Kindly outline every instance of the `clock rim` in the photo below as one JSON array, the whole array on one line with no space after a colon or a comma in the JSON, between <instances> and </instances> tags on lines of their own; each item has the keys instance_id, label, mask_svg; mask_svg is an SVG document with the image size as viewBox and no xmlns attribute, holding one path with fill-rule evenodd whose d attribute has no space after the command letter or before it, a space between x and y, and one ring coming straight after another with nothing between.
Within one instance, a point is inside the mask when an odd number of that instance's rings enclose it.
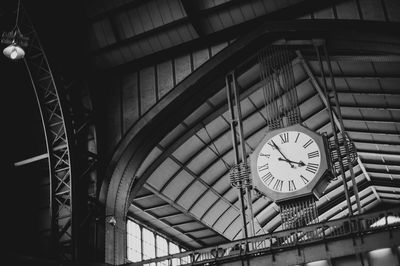
<instances>
[{"instance_id":1,"label":"clock rim","mask_svg":"<svg viewBox=\"0 0 400 266\"><path fill-rule=\"evenodd\" d=\"M318 186L318 185L323 178L328 169L329 164L328 163L325 142L323 137L320 133L315 132L301 124L298 124L290 126L273 130L267 132L259 143L257 147L250 155L250 167L252 175L253 185L260 191L265 193L268 197L277 202L289 199L301 197L312 194L315 194L314 191ZM281 133L287 131L296 131L301 132L307 135L313 139L317 144L321 154L321 163L319 168L313 179L306 185L300 189L295 191L283 192L278 192L267 187L261 180L258 174L257 167L257 163L258 155L265 144L269 139Z\"/></svg>"}]
</instances>

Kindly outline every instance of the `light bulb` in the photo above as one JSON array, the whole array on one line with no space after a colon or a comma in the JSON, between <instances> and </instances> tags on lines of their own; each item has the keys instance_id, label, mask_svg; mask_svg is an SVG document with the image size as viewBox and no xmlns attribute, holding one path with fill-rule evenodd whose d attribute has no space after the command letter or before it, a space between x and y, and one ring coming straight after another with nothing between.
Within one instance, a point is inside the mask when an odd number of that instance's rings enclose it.
<instances>
[{"instance_id":1,"label":"light bulb","mask_svg":"<svg viewBox=\"0 0 400 266\"><path fill-rule=\"evenodd\" d=\"M11 53L10 56L10 58L14 60L15 59L17 58L18 54L17 49L14 48Z\"/></svg>"}]
</instances>

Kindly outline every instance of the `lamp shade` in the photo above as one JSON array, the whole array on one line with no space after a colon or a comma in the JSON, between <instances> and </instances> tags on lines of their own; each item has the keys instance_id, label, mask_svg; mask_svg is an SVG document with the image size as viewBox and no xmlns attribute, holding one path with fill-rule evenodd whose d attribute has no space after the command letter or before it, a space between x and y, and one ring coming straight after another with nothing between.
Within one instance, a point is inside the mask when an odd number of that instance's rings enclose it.
<instances>
[{"instance_id":1,"label":"lamp shade","mask_svg":"<svg viewBox=\"0 0 400 266\"><path fill-rule=\"evenodd\" d=\"M19 46L13 43L12 43L3 50L3 54L7 57L13 60L15 60L23 58L25 55L25 53L23 49Z\"/></svg>"}]
</instances>

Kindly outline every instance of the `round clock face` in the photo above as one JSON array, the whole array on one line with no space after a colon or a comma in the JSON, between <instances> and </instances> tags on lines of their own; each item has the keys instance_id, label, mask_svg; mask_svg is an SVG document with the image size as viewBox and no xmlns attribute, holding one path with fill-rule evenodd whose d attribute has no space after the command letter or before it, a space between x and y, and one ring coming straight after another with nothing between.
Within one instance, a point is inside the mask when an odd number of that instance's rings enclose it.
<instances>
[{"instance_id":1,"label":"round clock face","mask_svg":"<svg viewBox=\"0 0 400 266\"><path fill-rule=\"evenodd\" d=\"M314 139L305 133L296 131L287 131L278 134L270 138L261 149L257 158L257 171L261 181L265 186L274 191L284 193L296 191L306 186L316 175L319 169L321 162L321 152L318 145Z\"/></svg>"}]
</instances>

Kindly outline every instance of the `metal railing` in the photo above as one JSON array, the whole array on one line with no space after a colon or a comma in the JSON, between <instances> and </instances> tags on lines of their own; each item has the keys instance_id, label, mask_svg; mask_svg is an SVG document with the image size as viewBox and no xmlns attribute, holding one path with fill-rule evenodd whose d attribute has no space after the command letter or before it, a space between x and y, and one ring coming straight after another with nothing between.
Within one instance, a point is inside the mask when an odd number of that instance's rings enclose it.
<instances>
[{"instance_id":1,"label":"metal railing","mask_svg":"<svg viewBox=\"0 0 400 266\"><path fill-rule=\"evenodd\" d=\"M276 232L259 236L233 241L229 243L207 248L170 255L143 261L125 264L130 266L147 265L183 265L188 264L193 265L197 265L226 260L231 260L236 257L245 256L258 256L285 249L289 249L300 245L313 243L358 235L359 236L376 232L396 229L400 228L400 208L396 208L388 210L334 220L311 225L304 227Z\"/></svg>"}]
</instances>

